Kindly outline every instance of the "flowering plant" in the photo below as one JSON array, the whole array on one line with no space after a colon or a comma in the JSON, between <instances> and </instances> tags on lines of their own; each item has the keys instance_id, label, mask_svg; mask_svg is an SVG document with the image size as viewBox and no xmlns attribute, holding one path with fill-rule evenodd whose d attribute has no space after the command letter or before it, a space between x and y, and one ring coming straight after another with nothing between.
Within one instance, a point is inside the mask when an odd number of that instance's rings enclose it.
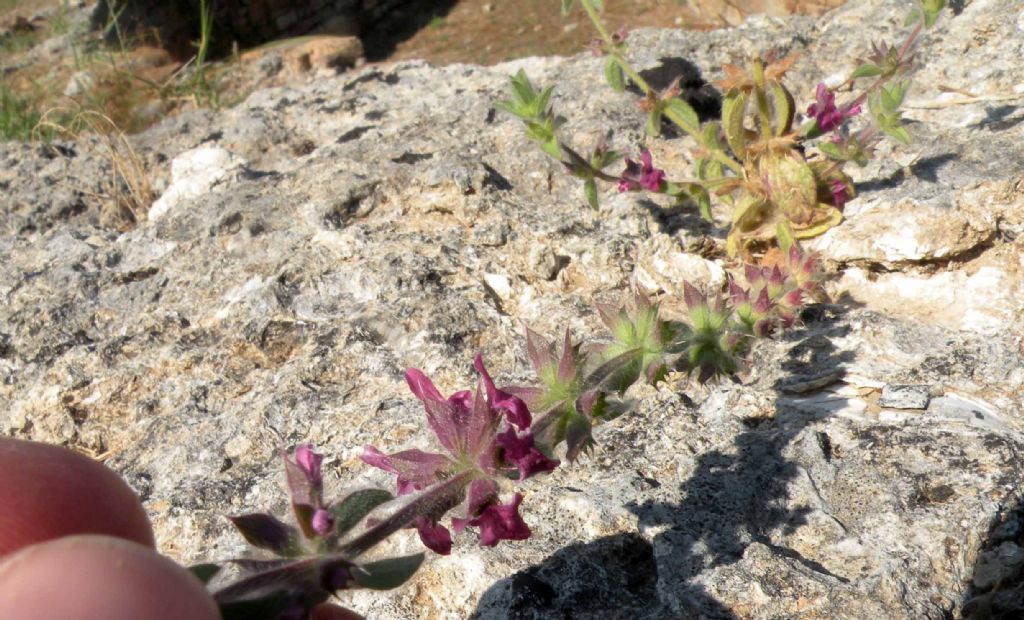
<instances>
[{"instance_id":1,"label":"flowering plant","mask_svg":"<svg viewBox=\"0 0 1024 620\"><path fill-rule=\"evenodd\" d=\"M737 372L751 340L794 325L800 308L817 287L816 256L804 253L785 231L779 231L787 249L778 265L746 268L744 285L730 279L727 294L703 292L685 283L686 322L665 321L659 317L659 306L637 290L623 306L599 305L598 312L611 332L611 341L585 347L566 331L560 348L527 328L526 350L540 385L497 387L478 353L473 364L482 381L475 391L464 390L445 397L422 371L409 368L404 375L409 388L425 409L427 424L442 451L434 452L412 448L388 454L366 445L361 460L395 476L396 493L374 488L355 490L334 503L324 499L323 457L305 444L282 456L296 525L288 525L267 512L234 516L229 519L251 545L279 556L272 560L237 559L192 567L195 574L208 583L228 564L240 568L247 575L213 593L225 619L302 620L339 591L357 588L388 589L401 585L414 574L425 557L422 553L367 562L359 558L400 530L414 527L424 545L438 554L449 554L453 545L452 534L475 528L484 547L531 537L531 530L519 512L524 496L518 491L502 502L503 490L534 476L553 472L561 463L555 456L564 442L566 459L574 461L594 448L593 428L630 410L625 391L636 382L662 383L675 370L697 375L699 382Z\"/></svg>"},{"instance_id":2,"label":"flowering plant","mask_svg":"<svg viewBox=\"0 0 1024 620\"><path fill-rule=\"evenodd\" d=\"M537 377L537 384L497 387L478 353L473 364L481 379L477 388L444 396L422 371L407 369L405 381L422 406L439 451L412 448L390 453L366 445L361 460L395 476L396 493L374 488L356 490L333 502L324 499L323 457L306 444L282 455L296 526L263 512L236 516L230 520L250 544L279 556L271 560L238 559L192 567L195 574L208 583L228 564L243 570L243 578L214 592L224 619L303 620L337 592L354 588L391 589L409 580L423 561L424 553L365 562L361 557L402 529L415 528L423 545L439 554L451 553L454 533L475 529L482 546L527 539L532 532L519 511L525 496L513 488L526 479L556 470L561 452L570 463L596 448L594 428L631 410L626 391L639 381L658 384L681 372L702 382L739 372L752 342L796 325L801 307L819 293L818 256L804 251L797 240L820 233L839 222L843 205L855 193L842 168L849 161L863 165L881 133L909 142L898 111L907 90L906 82L890 82L912 69L914 47L921 29L932 24L944 0L921 0L909 20L916 27L898 49L880 43L843 86L865 77L875 81L853 99L837 105L836 90L820 84L799 129L792 95L780 82L794 58L753 60L749 72L727 65L721 120L702 124L675 85L656 93L625 60L625 34L608 35L597 15L601 0L579 0L602 36L606 79L616 91L624 90L627 78L643 91L648 134L659 135L663 116L694 137L700 146L692 179L670 181L645 148L618 176L603 171L623 157L601 140L586 158L556 137L564 121L550 108L551 86L539 92L523 72L512 78L513 98L500 104L526 123L527 135L583 182L588 203L598 206L598 181L615 183L620 191L652 191L695 203L710 220L712 195L732 208L732 228L725 246L730 255L761 254L758 264L745 264L740 278L729 277L724 290L705 291L684 282L685 320L663 320L658 304L642 291L633 291L623 306L598 305L598 313L612 335L603 342L583 344L566 329L560 345L527 328L526 353ZM872 120L853 133L848 121L862 114L866 103ZM571 8L574 0L562 0L564 10Z\"/></svg>"},{"instance_id":3,"label":"flowering plant","mask_svg":"<svg viewBox=\"0 0 1024 620\"><path fill-rule=\"evenodd\" d=\"M604 171L623 156L608 149L603 139L586 158L557 136L566 121L551 108L552 86L538 91L523 71L511 78L512 98L497 105L525 122L528 137L539 143L543 152L560 161L573 176L583 179L586 199L593 208L598 207L598 181L615 183L620 191L645 191L669 195L679 204L694 203L704 218L711 220L712 197L731 209L731 229L724 246L728 255L748 258L775 246L778 226L784 223L797 239L817 236L841 222L843 205L856 194L852 181L842 170L849 161L864 166L882 134L907 144L911 137L902 123L900 108L910 84L904 79L913 69L920 31L934 23L945 0L918 0L906 23L914 27L901 45L874 44L871 56L859 64L844 83L834 88L818 83L814 102L807 106L804 123L797 125L797 105L782 79L796 60L796 56L753 58L747 70L728 64L718 85L725 91L719 119L702 124L696 110L682 97L678 78L666 88L658 92L626 60L626 33L610 34L598 16L603 6L602 0L578 0L601 37L595 49L606 56L604 75L612 89L622 93L630 82L643 94L638 106L646 113L646 133L653 138L661 133L664 118L694 138L698 144L690 178L672 179L654 164L650 150L640 149L639 163L626 156L624 170L617 175ZM837 105L836 92L870 79L863 91ZM862 115L866 103L870 118L853 132L850 120ZM575 0L562 0L563 12L569 12Z\"/></svg>"}]
</instances>

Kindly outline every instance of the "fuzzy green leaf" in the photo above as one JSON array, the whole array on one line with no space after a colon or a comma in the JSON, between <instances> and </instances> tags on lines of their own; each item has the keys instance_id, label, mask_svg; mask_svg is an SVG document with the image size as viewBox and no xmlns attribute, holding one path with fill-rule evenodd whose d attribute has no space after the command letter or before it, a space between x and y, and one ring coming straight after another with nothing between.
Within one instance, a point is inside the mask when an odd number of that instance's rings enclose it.
<instances>
[{"instance_id":1,"label":"fuzzy green leaf","mask_svg":"<svg viewBox=\"0 0 1024 620\"><path fill-rule=\"evenodd\" d=\"M699 117L695 110L688 103L682 99L677 97L672 97L667 104L667 110L681 118L688 126L683 129L697 130L699 127ZM670 116L670 119L675 120Z\"/></svg>"},{"instance_id":2,"label":"fuzzy green leaf","mask_svg":"<svg viewBox=\"0 0 1024 620\"><path fill-rule=\"evenodd\" d=\"M424 559L424 553L382 560L361 565L358 570L353 571L353 578L359 586L376 590L387 590L395 588L403 584L415 574Z\"/></svg>"},{"instance_id":3,"label":"fuzzy green leaf","mask_svg":"<svg viewBox=\"0 0 1024 620\"><path fill-rule=\"evenodd\" d=\"M778 223L776 230L776 239L777 237L779 247L783 252L788 253L791 247L798 244L792 227L788 221L783 221Z\"/></svg>"},{"instance_id":4,"label":"fuzzy green leaf","mask_svg":"<svg viewBox=\"0 0 1024 620\"><path fill-rule=\"evenodd\" d=\"M814 172L802 157L778 156L762 159L760 171L772 189L771 199L788 218L800 221L807 219L811 211L817 203L817 184Z\"/></svg>"},{"instance_id":5,"label":"fuzzy green leaf","mask_svg":"<svg viewBox=\"0 0 1024 620\"><path fill-rule=\"evenodd\" d=\"M624 77L624 73L615 56L609 56L606 60L604 66L604 73L606 80L611 88L616 92L623 92L625 88Z\"/></svg>"},{"instance_id":6,"label":"fuzzy green leaf","mask_svg":"<svg viewBox=\"0 0 1024 620\"><path fill-rule=\"evenodd\" d=\"M895 125L897 126L880 127L885 133L903 144L908 145L912 142L911 136L905 127L901 125Z\"/></svg>"},{"instance_id":7,"label":"fuzzy green leaf","mask_svg":"<svg viewBox=\"0 0 1024 620\"><path fill-rule=\"evenodd\" d=\"M590 207L596 210L599 206L597 183L592 179L587 179L584 184L584 193Z\"/></svg>"},{"instance_id":8,"label":"fuzzy green leaf","mask_svg":"<svg viewBox=\"0 0 1024 620\"><path fill-rule=\"evenodd\" d=\"M660 134L661 128L661 110L657 107L649 112L645 126L645 132L652 137L656 137Z\"/></svg>"},{"instance_id":9,"label":"fuzzy green leaf","mask_svg":"<svg viewBox=\"0 0 1024 620\"><path fill-rule=\"evenodd\" d=\"M866 77L872 77L880 75L885 71L882 68L874 64L868 63L864 63L857 67L851 75L850 80Z\"/></svg>"},{"instance_id":10,"label":"fuzzy green leaf","mask_svg":"<svg viewBox=\"0 0 1024 620\"><path fill-rule=\"evenodd\" d=\"M745 153L745 135L744 120L747 97L737 89L732 89L726 96L722 106L722 124L728 144L736 156L742 159Z\"/></svg>"},{"instance_id":11,"label":"fuzzy green leaf","mask_svg":"<svg viewBox=\"0 0 1024 620\"><path fill-rule=\"evenodd\" d=\"M524 70L520 69L515 76L510 77L510 83L516 96L520 102L527 104L533 103L536 97L536 92Z\"/></svg>"},{"instance_id":12,"label":"fuzzy green leaf","mask_svg":"<svg viewBox=\"0 0 1024 620\"><path fill-rule=\"evenodd\" d=\"M330 513L334 517L335 531L339 536L344 534L350 530L368 514L382 504L394 499L390 492L379 489L362 489L349 494L343 500L330 507Z\"/></svg>"},{"instance_id":13,"label":"fuzzy green leaf","mask_svg":"<svg viewBox=\"0 0 1024 620\"><path fill-rule=\"evenodd\" d=\"M936 21L940 12L945 5L945 0L922 0L922 7L925 23L925 27L930 28Z\"/></svg>"},{"instance_id":14,"label":"fuzzy green leaf","mask_svg":"<svg viewBox=\"0 0 1024 620\"><path fill-rule=\"evenodd\" d=\"M774 132L776 136L783 136L791 131L795 113L795 102L790 92L780 82L773 82L770 84L774 111Z\"/></svg>"},{"instance_id":15,"label":"fuzzy green leaf","mask_svg":"<svg viewBox=\"0 0 1024 620\"><path fill-rule=\"evenodd\" d=\"M552 136L541 143L541 149L547 154L556 159L560 159L562 152L560 145L556 137Z\"/></svg>"},{"instance_id":16,"label":"fuzzy green leaf","mask_svg":"<svg viewBox=\"0 0 1024 620\"><path fill-rule=\"evenodd\" d=\"M561 5L561 11L563 15L568 15L570 12L574 3L574 0L562 0Z\"/></svg>"},{"instance_id":17,"label":"fuzzy green leaf","mask_svg":"<svg viewBox=\"0 0 1024 620\"><path fill-rule=\"evenodd\" d=\"M837 160L845 160L845 159L841 150L837 144L829 140L821 140L817 145L820 151L830 158Z\"/></svg>"},{"instance_id":18,"label":"fuzzy green leaf","mask_svg":"<svg viewBox=\"0 0 1024 620\"><path fill-rule=\"evenodd\" d=\"M259 513L227 517L249 543L259 548L268 550L278 555L286 557L293 557L302 553L302 547L300 535L296 528L282 522L272 515Z\"/></svg>"}]
</instances>

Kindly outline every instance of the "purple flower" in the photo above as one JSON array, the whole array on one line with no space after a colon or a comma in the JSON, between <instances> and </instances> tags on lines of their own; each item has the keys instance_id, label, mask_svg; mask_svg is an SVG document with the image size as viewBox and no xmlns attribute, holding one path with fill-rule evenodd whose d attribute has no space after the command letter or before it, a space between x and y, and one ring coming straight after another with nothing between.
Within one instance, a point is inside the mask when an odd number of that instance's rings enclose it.
<instances>
[{"instance_id":1,"label":"purple flower","mask_svg":"<svg viewBox=\"0 0 1024 620\"><path fill-rule=\"evenodd\" d=\"M808 107L807 114L815 118L821 132L828 132L840 126L843 121L860 113L861 109L859 105L848 106L843 109L837 109L835 105L835 96L824 83L819 83L816 90L816 102Z\"/></svg>"},{"instance_id":2,"label":"purple flower","mask_svg":"<svg viewBox=\"0 0 1024 620\"><path fill-rule=\"evenodd\" d=\"M323 456L314 452L311 444L303 444L296 447L294 456L297 464L302 470L311 484L317 486L322 485L321 465Z\"/></svg>"},{"instance_id":3,"label":"purple flower","mask_svg":"<svg viewBox=\"0 0 1024 620\"><path fill-rule=\"evenodd\" d=\"M465 508L465 516L451 519L457 532L467 526L481 527L481 544L492 545L503 539L519 540L529 536L529 530L518 514L520 495L509 505L498 504L498 481L511 479L518 471L518 479L523 480L537 473L553 471L559 463L536 448L530 428L532 417L527 406L520 398L496 387L479 354L474 358L474 366L480 374L482 385L474 392L460 390L446 399L425 374L416 369L406 370L406 380L413 394L423 403L429 425L447 454L425 452L414 449L386 455L372 446L366 446L361 458L366 463L395 474L399 494L428 490L458 480L466 480L458 488ZM414 523L425 546L442 555L451 550L451 536L448 529L438 523L443 514L421 514Z\"/></svg>"},{"instance_id":4,"label":"purple flower","mask_svg":"<svg viewBox=\"0 0 1024 620\"><path fill-rule=\"evenodd\" d=\"M829 182L833 205L838 209L842 209L848 199L848 189L847 184L839 180L833 180Z\"/></svg>"},{"instance_id":5,"label":"purple flower","mask_svg":"<svg viewBox=\"0 0 1024 620\"><path fill-rule=\"evenodd\" d=\"M324 536L332 531L334 524L334 519L326 509L322 508L317 508L314 512L311 521L311 526L315 532L321 536Z\"/></svg>"},{"instance_id":6,"label":"purple flower","mask_svg":"<svg viewBox=\"0 0 1024 620\"><path fill-rule=\"evenodd\" d=\"M618 188L620 192L635 191L643 188L655 192L660 191L661 185L665 177L665 172L654 167L650 151L645 149L640 155L641 163L635 162L629 158L625 158L626 168L620 176Z\"/></svg>"},{"instance_id":7,"label":"purple flower","mask_svg":"<svg viewBox=\"0 0 1024 620\"><path fill-rule=\"evenodd\" d=\"M506 460L516 464L520 474L519 480L523 480L537 473L550 473L558 466L559 461L549 458L538 450L535 446L531 430L519 435L514 428L510 427L505 432L496 435L496 441L503 449L503 455Z\"/></svg>"},{"instance_id":8,"label":"purple flower","mask_svg":"<svg viewBox=\"0 0 1024 620\"><path fill-rule=\"evenodd\" d=\"M415 522L415 526L424 545L436 553L443 555L447 555L451 552L452 542L451 534L447 528L434 522L430 519L424 516L419 516Z\"/></svg>"},{"instance_id":9,"label":"purple flower","mask_svg":"<svg viewBox=\"0 0 1024 620\"><path fill-rule=\"evenodd\" d=\"M516 493L510 504L490 504L476 517L472 519L453 519L453 527L458 531L467 526L480 527L480 544L484 546L494 546L502 540L524 540L529 538L531 531L519 514L518 509L523 497L520 493Z\"/></svg>"},{"instance_id":10,"label":"purple flower","mask_svg":"<svg viewBox=\"0 0 1024 620\"><path fill-rule=\"evenodd\" d=\"M315 452L311 444L302 444L295 448L293 456L283 455L287 480L295 513L305 535L309 538L328 535L333 530L334 522L323 499L323 489L322 466L323 456Z\"/></svg>"}]
</instances>

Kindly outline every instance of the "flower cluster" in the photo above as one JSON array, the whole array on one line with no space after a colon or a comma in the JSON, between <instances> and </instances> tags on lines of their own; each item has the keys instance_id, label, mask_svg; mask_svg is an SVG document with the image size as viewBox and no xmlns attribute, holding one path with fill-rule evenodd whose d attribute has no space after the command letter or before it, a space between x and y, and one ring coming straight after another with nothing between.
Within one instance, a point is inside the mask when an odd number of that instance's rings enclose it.
<instances>
[{"instance_id":1,"label":"flower cluster","mask_svg":"<svg viewBox=\"0 0 1024 620\"><path fill-rule=\"evenodd\" d=\"M665 178L665 172L654 167L650 151L645 149L641 152L639 164L629 158L625 158L626 169L621 173L618 188L619 192L634 191L642 188L655 192L660 191Z\"/></svg>"},{"instance_id":2,"label":"flower cluster","mask_svg":"<svg viewBox=\"0 0 1024 620\"><path fill-rule=\"evenodd\" d=\"M521 540L530 537L530 530L517 511L523 496L517 493L508 504L499 503L499 482L514 473L520 482L536 474L552 472L560 463L539 451L535 445L531 429L532 417L524 400L496 388L478 353L473 364L481 376L484 391L458 391L446 399L422 372L410 368L405 375L411 391L424 404L427 422L446 454L411 449L387 455L372 446L366 446L362 458L367 463L396 475L398 495L404 495L452 480L460 481L454 494L462 494L462 517L453 518L451 524L457 532L469 526L480 528L480 544L492 546L503 540ZM438 522L446 510L417 516L415 525L424 544L437 553L446 554L451 551L451 533Z\"/></svg>"},{"instance_id":3,"label":"flower cluster","mask_svg":"<svg viewBox=\"0 0 1024 620\"><path fill-rule=\"evenodd\" d=\"M844 121L860 113L861 109L859 104L850 104L838 110L835 104L835 96L824 83L819 83L816 89L816 101L807 108L807 115L814 118L818 127L818 131L825 133L830 132L840 127Z\"/></svg>"},{"instance_id":4,"label":"flower cluster","mask_svg":"<svg viewBox=\"0 0 1024 620\"><path fill-rule=\"evenodd\" d=\"M945 1L921 0L907 23L917 23L902 45L873 44L873 52L838 89L867 82L863 91L837 106L835 92L823 83L817 84L814 101L806 108L806 121L797 126L798 114L793 96L782 80L797 58L793 55L778 59L773 53L751 61L749 69L728 65L722 67L725 78L716 83L724 93L719 121L702 122L696 111L682 96L678 78L658 91L628 63L625 37L609 33L598 14L603 4L598 0L578 0L604 42L594 49L605 55L604 75L611 89L625 93L627 85L634 85L642 94L637 106L646 117L645 130L650 137L660 136L664 118L692 137L698 144L689 181L671 180L665 171L654 166L650 150L640 147L639 162L626 157L625 168L618 176L604 171L619 157L583 157L559 138L558 129L567 121L550 107L551 86L538 91L522 71L511 79L513 98L497 104L526 123L527 133L550 156L561 161L573 175L584 180L584 194L592 208L598 205L597 181L616 183L619 192L646 191L669 195L678 205L693 204L708 221L712 219L711 202L714 197L730 210L731 229L723 249L729 256L752 260L778 244L774 232L780 223L789 227L797 238L813 238L842 222L844 205L855 196L852 180L842 171L848 161L864 166L882 134L904 143L911 141L900 112L908 84L899 80L913 70L917 38L924 27L932 26ZM863 126L855 132L849 131L853 118ZM563 9L569 11L576 0L563 0ZM866 104L870 114L868 120L859 118Z\"/></svg>"}]
</instances>

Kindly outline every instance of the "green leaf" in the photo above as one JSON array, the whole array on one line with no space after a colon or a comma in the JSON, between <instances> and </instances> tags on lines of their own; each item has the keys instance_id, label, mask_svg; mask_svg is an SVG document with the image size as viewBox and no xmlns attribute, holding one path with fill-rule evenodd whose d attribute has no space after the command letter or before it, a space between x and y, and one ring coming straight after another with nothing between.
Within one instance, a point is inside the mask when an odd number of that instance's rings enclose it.
<instances>
[{"instance_id":1,"label":"green leaf","mask_svg":"<svg viewBox=\"0 0 1024 620\"><path fill-rule=\"evenodd\" d=\"M616 92L623 92L625 88L624 77L624 73L615 56L610 56L605 60L604 71L605 78L611 88Z\"/></svg>"},{"instance_id":2,"label":"green leaf","mask_svg":"<svg viewBox=\"0 0 1024 620\"><path fill-rule=\"evenodd\" d=\"M557 139L553 134L551 137L541 142L541 149L547 154L556 159L560 160L562 153L560 145Z\"/></svg>"},{"instance_id":3,"label":"green leaf","mask_svg":"<svg viewBox=\"0 0 1024 620\"><path fill-rule=\"evenodd\" d=\"M657 107L649 112L645 126L645 132L652 137L656 137L660 134L661 128L661 110Z\"/></svg>"},{"instance_id":4,"label":"green leaf","mask_svg":"<svg viewBox=\"0 0 1024 620\"><path fill-rule=\"evenodd\" d=\"M583 381L582 392L611 390L620 394L636 381L642 369L644 351L640 348L632 348L622 353L616 355L593 370Z\"/></svg>"},{"instance_id":5,"label":"green leaf","mask_svg":"<svg viewBox=\"0 0 1024 620\"><path fill-rule=\"evenodd\" d=\"M691 195L695 200L702 218L709 222L712 221L710 194L705 187L697 185L695 190L691 191Z\"/></svg>"},{"instance_id":6,"label":"green leaf","mask_svg":"<svg viewBox=\"0 0 1024 620\"><path fill-rule=\"evenodd\" d=\"M914 24L922 19L923 15L920 7L914 7L905 19L904 22L904 28Z\"/></svg>"},{"instance_id":7,"label":"green leaf","mask_svg":"<svg viewBox=\"0 0 1024 620\"><path fill-rule=\"evenodd\" d=\"M598 193L598 189L595 180L591 178L586 180L584 184L584 190L585 196L590 207L596 210L599 206Z\"/></svg>"},{"instance_id":8,"label":"green leaf","mask_svg":"<svg viewBox=\"0 0 1024 620\"><path fill-rule=\"evenodd\" d=\"M223 568L219 565L211 563L205 563L191 566L187 568L192 574L204 584L208 584L213 577Z\"/></svg>"},{"instance_id":9,"label":"green leaf","mask_svg":"<svg viewBox=\"0 0 1024 620\"><path fill-rule=\"evenodd\" d=\"M940 12L945 7L945 0L922 0L922 8L926 27L930 28L936 21Z\"/></svg>"},{"instance_id":10,"label":"green leaf","mask_svg":"<svg viewBox=\"0 0 1024 620\"><path fill-rule=\"evenodd\" d=\"M527 119L530 115L524 111L521 105L511 100L503 100L495 102L495 107L505 111L521 119Z\"/></svg>"},{"instance_id":11,"label":"green leaf","mask_svg":"<svg viewBox=\"0 0 1024 620\"><path fill-rule=\"evenodd\" d=\"M424 553L388 559L361 565L358 570L353 571L353 578L359 586L376 590L387 590L395 588L403 584L415 574L424 559Z\"/></svg>"},{"instance_id":12,"label":"green leaf","mask_svg":"<svg viewBox=\"0 0 1024 620\"><path fill-rule=\"evenodd\" d=\"M394 499L390 492L379 489L362 489L349 494L341 501L331 506L330 511L335 521L335 532L341 536L350 530L368 514L382 504Z\"/></svg>"},{"instance_id":13,"label":"green leaf","mask_svg":"<svg viewBox=\"0 0 1024 620\"><path fill-rule=\"evenodd\" d=\"M603 0L590 0L592 6L599 12L603 12L604 10Z\"/></svg>"},{"instance_id":14,"label":"green leaf","mask_svg":"<svg viewBox=\"0 0 1024 620\"><path fill-rule=\"evenodd\" d=\"M259 513L227 517L249 543L257 547L271 551L278 555L286 557L292 557L302 553L302 546L299 531L294 527L282 522L272 515Z\"/></svg>"},{"instance_id":15,"label":"green leaf","mask_svg":"<svg viewBox=\"0 0 1024 620\"><path fill-rule=\"evenodd\" d=\"M742 159L745 153L745 129L743 124L747 99L745 95L737 89L733 89L727 94L722 107L722 124L728 144L735 155Z\"/></svg>"},{"instance_id":16,"label":"green leaf","mask_svg":"<svg viewBox=\"0 0 1024 620\"><path fill-rule=\"evenodd\" d=\"M534 88L524 70L520 69L518 73L510 78L510 83L519 101L525 104L530 104L536 99L536 93Z\"/></svg>"},{"instance_id":17,"label":"green leaf","mask_svg":"<svg viewBox=\"0 0 1024 620\"><path fill-rule=\"evenodd\" d=\"M779 247L782 251L788 253L791 247L798 244L792 227L787 220L780 221L776 228L776 235Z\"/></svg>"},{"instance_id":18,"label":"green leaf","mask_svg":"<svg viewBox=\"0 0 1024 620\"><path fill-rule=\"evenodd\" d=\"M548 107L553 91L553 86L547 86L540 94L535 103L535 107L537 116L543 115L548 111Z\"/></svg>"},{"instance_id":19,"label":"green leaf","mask_svg":"<svg viewBox=\"0 0 1024 620\"><path fill-rule=\"evenodd\" d=\"M845 160L846 158L837 144L829 140L822 140L817 143L817 145L820 151L830 158L837 160Z\"/></svg>"},{"instance_id":20,"label":"green leaf","mask_svg":"<svg viewBox=\"0 0 1024 620\"><path fill-rule=\"evenodd\" d=\"M688 103L679 97L674 97L667 102L667 109L674 114L679 116L688 126L683 129L698 130L700 122L699 117L695 110Z\"/></svg>"},{"instance_id":21,"label":"green leaf","mask_svg":"<svg viewBox=\"0 0 1024 620\"><path fill-rule=\"evenodd\" d=\"M795 113L795 102L790 92L780 82L772 82L770 85L772 94L774 111L774 132L776 136L781 136L791 131Z\"/></svg>"},{"instance_id":22,"label":"green leaf","mask_svg":"<svg viewBox=\"0 0 1024 620\"><path fill-rule=\"evenodd\" d=\"M885 72L880 66L869 63L859 65L850 76L850 80L866 77L872 77L880 75Z\"/></svg>"},{"instance_id":23,"label":"green leaf","mask_svg":"<svg viewBox=\"0 0 1024 620\"><path fill-rule=\"evenodd\" d=\"M681 183L677 195L680 201L688 198L697 204L700 213L703 218L708 221L712 221L712 217L710 207L710 194L704 186L698 183Z\"/></svg>"},{"instance_id":24,"label":"green leaf","mask_svg":"<svg viewBox=\"0 0 1024 620\"><path fill-rule=\"evenodd\" d=\"M574 0L562 0L561 5L561 11L563 15L568 15L570 12L574 3Z\"/></svg>"},{"instance_id":25,"label":"green leaf","mask_svg":"<svg viewBox=\"0 0 1024 620\"><path fill-rule=\"evenodd\" d=\"M906 128L901 125L887 127L885 126L881 127L885 133L898 141L906 145L911 144L912 140L910 135Z\"/></svg>"}]
</instances>

